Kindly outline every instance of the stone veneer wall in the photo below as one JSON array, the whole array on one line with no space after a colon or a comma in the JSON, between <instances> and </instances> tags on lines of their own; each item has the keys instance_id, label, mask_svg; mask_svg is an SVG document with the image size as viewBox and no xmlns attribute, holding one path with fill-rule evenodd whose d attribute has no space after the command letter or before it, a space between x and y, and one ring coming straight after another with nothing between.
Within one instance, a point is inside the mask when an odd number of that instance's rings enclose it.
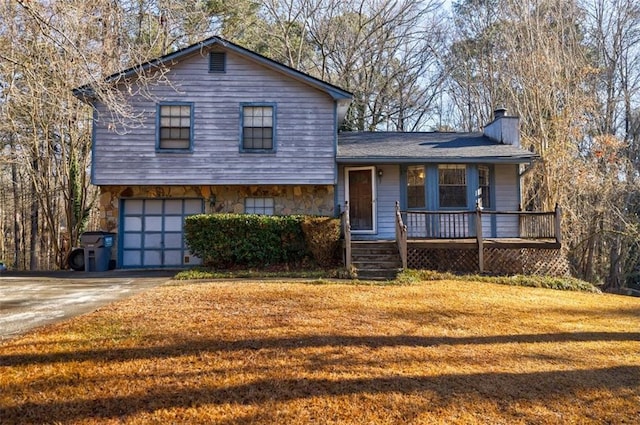
<instances>
[{"instance_id":1,"label":"stone veneer wall","mask_svg":"<svg viewBox=\"0 0 640 425\"><path fill-rule=\"evenodd\" d=\"M276 215L304 214L324 216L334 216L334 186L329 186L101 186L100 205L100 229L117 233L119 213L119 200L130 198L200 198L205 200L205 213L244 213L244 199L248 197L265 197L274 198ZM215 198L215 203L209 202Z\"/></svg>"}]
</instances>

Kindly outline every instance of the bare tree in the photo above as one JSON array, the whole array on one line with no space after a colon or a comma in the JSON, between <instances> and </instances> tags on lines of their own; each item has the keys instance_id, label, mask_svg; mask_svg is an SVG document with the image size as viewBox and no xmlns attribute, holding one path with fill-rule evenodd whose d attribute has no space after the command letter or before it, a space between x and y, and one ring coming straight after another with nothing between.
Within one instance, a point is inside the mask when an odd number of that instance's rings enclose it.
<instances>
[{"instance_id":1,"label":"bare tree","mask_svg":"<svg viewBox=\"0 0 640 425\"><path fill-rule=\"evenodd\" d=\"M269 0L264 2L265 28L271 47L265 51L268 56L352 91L355 99L347 121L347 128L361 130L385 129L396 130L418 129L434 122L433 117L437 112L436 100L444 79L439 55L446 40L443 12L440 3L435 1L405 0L391 2L376 0L360 0L356 2L345 2L337 0Z\"/></svg>"},{"instance_id":2,"label":"bare tree","mask_svg":"<svg viewBox=\"0 0 640 425\"><path fill-rule=\"evenodd\" d=\"M624 280L624 273L636 259L637 213L630 208L638 194L637 173L633 158L627 154L633 139L628 130L632 126L630 117L638 100L638 73L629 65L637 63L638 17L636 2L597 0L593 2L515 1L468 0L456 3L458 30L448 63L451 77L451 95L464 125L472 126L485 119L486 109L501 105L513 110L521 119L524 145L540 154L541 159L524 179L525 206L550 209L557 203L563 205L566 249L578 275L589 280L619 286Z\"/></svg>"}]
</instances>

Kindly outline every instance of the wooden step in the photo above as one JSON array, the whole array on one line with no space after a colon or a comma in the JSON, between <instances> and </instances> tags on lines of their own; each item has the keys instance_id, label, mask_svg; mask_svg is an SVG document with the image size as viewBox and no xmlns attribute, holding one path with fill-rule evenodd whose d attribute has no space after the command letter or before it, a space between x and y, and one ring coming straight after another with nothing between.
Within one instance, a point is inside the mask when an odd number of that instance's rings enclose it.
<instances>
[{"instance_id":1,"label":"wooden step","mask_svg":"<svg viewBox=\"0 0 640 425\"><path fill-rule=\"evenodd\" d=\"M351 246L352 256L351 263L355 269L356 274L360 279L375 280L393 280L402 268L402 262L398 250L397 245L395 241L353 241Z\"/></svg>"},{"instance_id":2,"label":"wooden step","mask_svg":"<svg viewBox=\"0 0 640 425\"><path fill-rule=\"evenodd\" d=\"M388 269L357 269L356 274L358 279L373 280L394 280L397 276L397 275L401 270L400 268L396 269Z\"/></svg>"}]
</instances>

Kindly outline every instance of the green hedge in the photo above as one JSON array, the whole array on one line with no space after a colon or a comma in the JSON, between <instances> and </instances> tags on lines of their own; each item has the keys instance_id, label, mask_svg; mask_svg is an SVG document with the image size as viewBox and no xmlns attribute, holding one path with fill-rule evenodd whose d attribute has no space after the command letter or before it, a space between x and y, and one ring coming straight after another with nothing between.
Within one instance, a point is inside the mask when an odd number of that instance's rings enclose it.
<instances>
[{"instance_id":1,"label":"green hedge","mask_svg":"<svg viewBox=\"0 0 640 425\"><path fill-rule=\"evenodd\" d=\"M223 267L239 265L253 267L298 262L304 259L308 253L306 246L301 224L306 218L300 215L286 216L270 216L246 214L202 214L188 217L185 224L186 242L191 252L201 258L206 266Z\"/></svg>"}]
</instances>

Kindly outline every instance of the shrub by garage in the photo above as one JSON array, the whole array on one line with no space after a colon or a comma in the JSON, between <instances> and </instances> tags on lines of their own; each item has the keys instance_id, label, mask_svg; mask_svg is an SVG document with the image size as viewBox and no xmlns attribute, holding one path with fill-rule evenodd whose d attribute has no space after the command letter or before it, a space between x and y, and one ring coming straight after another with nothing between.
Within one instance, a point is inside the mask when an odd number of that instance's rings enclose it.
<instances>
[{"instance_id":1,"label":"shrub by garage","mask_svg":"<svg viewBox=\"0 0 640 425\"><path fill-rule=\"evenodd\" d=\"M270 216L246 214L203 214L187 217L185 225L185 235L187 244L191 252L203 259L204 265L212 267L228 267L235 266L262 267L280 264L295 264L312 257L317 259L319 264L323 265L327 263L327 259L334 255L339 238L339 220L325 217L312 217L300 215L282 216ZM331 236L319 236L324 230L337 227L338 231L329 232ZM327 255L318 245L326 245ZM328 224L332 219L335 223L333 227ZM314 226L309 223L323 223Z\"/></svg>"}]
</instances>

